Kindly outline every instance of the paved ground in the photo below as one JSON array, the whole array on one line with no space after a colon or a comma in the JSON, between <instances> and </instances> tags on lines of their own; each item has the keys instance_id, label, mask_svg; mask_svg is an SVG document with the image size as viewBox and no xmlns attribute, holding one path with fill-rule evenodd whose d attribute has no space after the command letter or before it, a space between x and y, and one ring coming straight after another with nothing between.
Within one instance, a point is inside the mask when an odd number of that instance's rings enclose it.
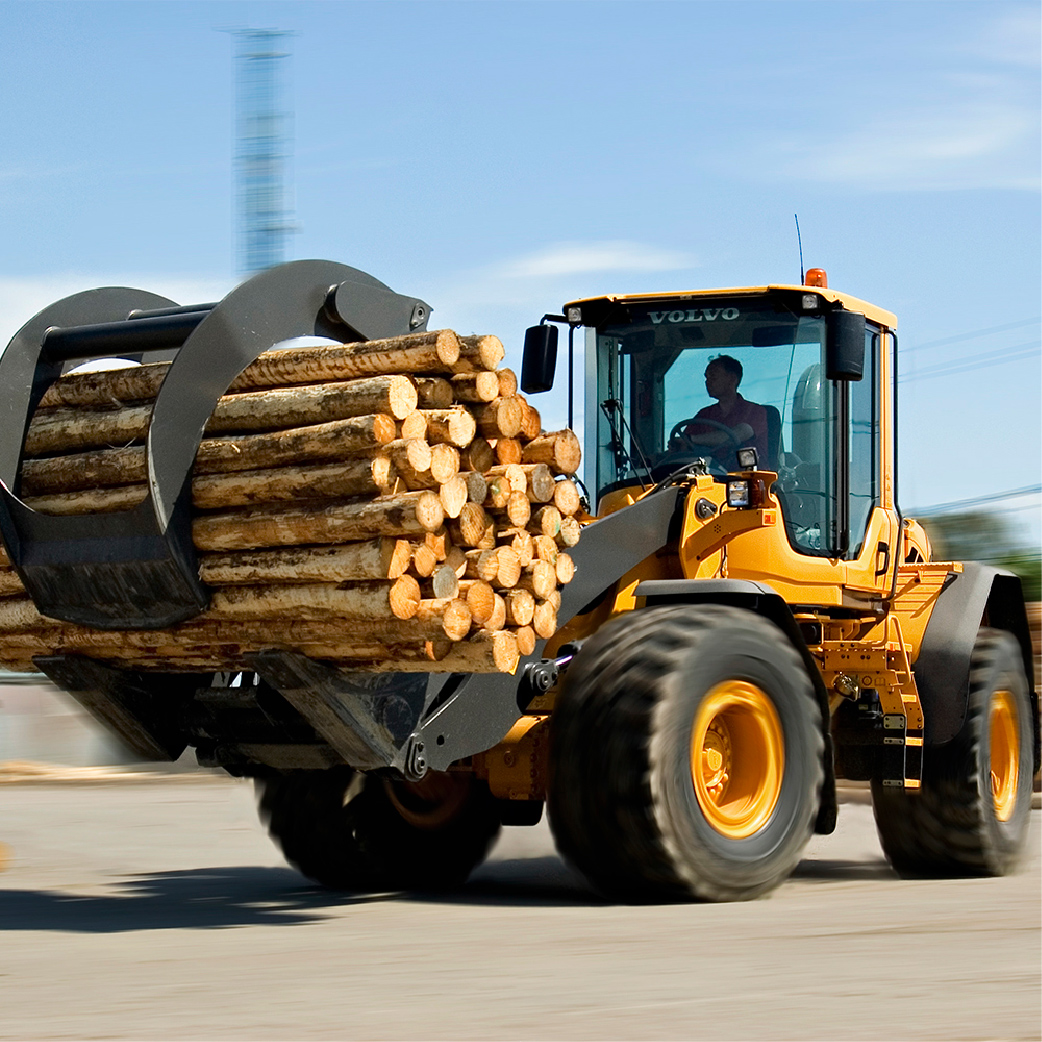
<instances>
[{"instance_id":1,"label":"paved ground","mask_svg":"<svg viewBox=\"0 0 1042 1042\"><path fill-rule=\"evenodd\" d=\"M434 899L386 896L356 900L318 890L285 866L256 822L250 788L241 782L187 779L159 784L0 785L0 836L10 857L0 877L0 1039L471 1039L1037 1039L1042 1036L1040 815L1032 812L1031 860L1024 874L1000 880L900 881L883 863L867 806L846 804L836 836L815 839L794 878L767 900L734 905L633 908L601 904L555 857L546 827L508 830L491 860L457 896Z\"/></svg>"}]
</instances>

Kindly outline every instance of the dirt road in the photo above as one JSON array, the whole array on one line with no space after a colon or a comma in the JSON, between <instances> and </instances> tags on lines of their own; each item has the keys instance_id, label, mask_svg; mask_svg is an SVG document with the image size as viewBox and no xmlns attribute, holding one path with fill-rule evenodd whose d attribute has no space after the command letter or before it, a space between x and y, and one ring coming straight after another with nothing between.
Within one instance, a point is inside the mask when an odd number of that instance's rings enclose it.
<instances>
[{"instance_id":1,"label":"dirt road","mask_svg":"<svg viewBox=\"0 0 1042 1042\"><path fill-rule=\"evenodd\" d=\"M0 877L0 1039L1039 1039L1042 1018L1040 812L1032 811L1031 857L1024 874L1000 880L900 881L883 863L867 805L844 804L837 835L814 839L794 878L769 899L745 904L618 908L598 901L555 857L547 828L511 829L461 894L433 899L387 895L358 900L318 890L285 866L256 821L251 790L244 782L188 780L148 784L0 786L0 837L10 857Z\"/></svg>"}]
</instances>

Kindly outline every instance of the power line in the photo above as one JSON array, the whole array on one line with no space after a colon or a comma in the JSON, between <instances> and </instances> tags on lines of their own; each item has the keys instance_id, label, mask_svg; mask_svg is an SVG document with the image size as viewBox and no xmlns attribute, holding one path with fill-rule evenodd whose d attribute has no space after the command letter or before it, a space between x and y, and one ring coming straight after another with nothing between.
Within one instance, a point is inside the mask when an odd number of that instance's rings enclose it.
<instances>
[{"instance_id":1,"label":"power line","mask_svg":"<svg viewBox=\"0 0 1042 1042\"><path fill-rule=\"evenodd\" d=\"M960 510L987 503L1018 498L1042 493L1042 484L1035 484L1004 491L926 507L911 509L907 512L927 516L932 514L956 510Z\"/></svg>"},{"instance_id":2,"label":"power line","mask_svg":"<svg viewBox=\"0 0 1042 1042\"><path fill-rule=\"evenodd\" d=\"M1007 324L975 330L945 338L913 345L902 349L902 354L953 344L987 335L1011 330L1039 323L1042 318L1036 317Z\"/></svg>"},{"instance_id":3,"label":"power line","mask_svg":"<svg viewBox=\"0 0 1042 1042\"><path fill-rule=\"evenodd\" d=\"M913 382L917 380L951 375L981 369L1038 356L1042 341L1033 341L951 360L911 372L900 372L899 382Z\"/></svg>"}]
</instances>

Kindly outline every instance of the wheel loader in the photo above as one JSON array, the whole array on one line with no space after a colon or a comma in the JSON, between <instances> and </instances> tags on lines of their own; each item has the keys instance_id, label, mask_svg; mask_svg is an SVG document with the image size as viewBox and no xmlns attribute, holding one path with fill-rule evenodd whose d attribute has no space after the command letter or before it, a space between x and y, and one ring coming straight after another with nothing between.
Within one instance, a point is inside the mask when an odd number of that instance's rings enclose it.
<instances>
[{"instance_id":1,"label":"wheel loader","mask_svg":"<svg viewBox=\"0 0 1042 1042\"><path fill-rule=\"evenodd\" d=\"M629 902L750 899L774 889L793 871L811 834L836 827L838 778L868 781L883 851L901 875L999 875L1012 871L1025 845L1033 774L1039 767L1039 711L1024 602L1017 577L980 564L934 561L926 531L897 506L897 318L879 307L829 288L823 270L812 269L800 284L589 298L570 302L526 331L522 391L541 394L554 386L559 326L567 331L569 417L577 366L582 373L585 498L573 580L559 598L556 631L502 674L349 671L271 643L235 672L179 672L158 660L134 670L68 651L37 655L33 663L144 757L172 760L192 746L201 764L255 779L262 816L290 862L321 884L353 890L438 889L460 884L487 853L501 826L537 824L545 807L559 852L608 899ZM190 476L201 433L221 394L257 354L301 335L357 343L426 329L430 307L353 268L310 260L265 271L216 304L184 305L141 291L107 288L61 300L25 325L0 359L0 528L8 557L41 615L82 625L146 630L192 619L209 603L190 538ZM69 368L96 357L174 359L147 431L149 497L133 509L98 515L51 518L18 498L27 425L48 387Z\"/></svg>"}]
</instances>

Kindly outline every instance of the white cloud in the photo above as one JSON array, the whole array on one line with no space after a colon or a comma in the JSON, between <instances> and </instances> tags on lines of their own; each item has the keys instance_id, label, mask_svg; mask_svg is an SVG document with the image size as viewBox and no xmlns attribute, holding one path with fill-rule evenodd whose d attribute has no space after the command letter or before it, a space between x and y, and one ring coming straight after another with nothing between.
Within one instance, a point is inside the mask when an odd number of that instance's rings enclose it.
<instances>
[{"instance_id":1,"label":"white cloud","mask_svg":"<svg viewBox=\"0 0 1042 1042\"><path fill-rule=\"evenodd\" d=\"M1042 63L1042 49L1039 44L1042 33L1042 21L1038 5L1032 4L1003 11L990 24L986 25L975 39L969 44L967 49L978 55L990 60L1007 64L1037 67Z\"/></svg>"},{"instance_id":2,"label":"white cloud","mask_svg":"<svg viewBox=\"0 0 1042 1042\"><path fill-rule=\"evenodd\" d=\"M139 274L135 275L105 273L84 275L68 274L20 278L0 277L0 351L4 348L17 331L31 318L50 304L75 293L103 286L131 286L164 296L179 303L195 303L220 299L234 286L233 280L191 278L179 275Z\"/></svg>"},{"instance_id":3,"label":"white cloud","mask_svg":"<svg viewBox=\"0 0 1042 1042\"><path fill-rule=\"evenodd\" d=\"M790 176L880 190L945 190L974 188L1037 189L1039 182L1037 113L1026 106L992 101L973 101L875 116L832 139L788 146L792 159L781 169Z\"/></svg>"},{"instance_id":4,"label":"white cloud","mask_svg":"<svg viewBox=\"0 0 1042 1042\"><path fill-rule=\"evenodd\" d=\"M611 240L596 242L562 242L502 264L494 272L502 278L533 278L554 277L611 271L630 272L667 271L689 268L695 265L694 257L686 253L623 240Z\"/></svg>"}]
</instances>

